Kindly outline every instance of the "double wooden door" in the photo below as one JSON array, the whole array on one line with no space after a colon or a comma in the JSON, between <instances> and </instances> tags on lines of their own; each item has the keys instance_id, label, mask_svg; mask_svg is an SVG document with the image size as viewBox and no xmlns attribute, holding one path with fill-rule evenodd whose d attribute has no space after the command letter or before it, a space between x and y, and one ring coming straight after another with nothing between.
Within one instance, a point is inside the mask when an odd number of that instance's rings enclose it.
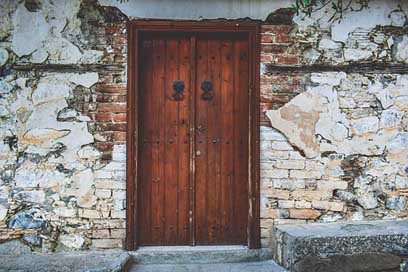
<instances>
[{"instance_id":1,"label":"double wooden door","mask_svg":"<svg viewBox=\"0 0 408 272\"><path fill-rule=\"evenodd\" d=\"M139 56L139 146L138 233L139 245L199 245L222 244L247 244L248 230L248 156L249 126L248 122L249 100L249 44L247 34L165 33L148 33L140 37Z\"/></svg>"}]
</instances>

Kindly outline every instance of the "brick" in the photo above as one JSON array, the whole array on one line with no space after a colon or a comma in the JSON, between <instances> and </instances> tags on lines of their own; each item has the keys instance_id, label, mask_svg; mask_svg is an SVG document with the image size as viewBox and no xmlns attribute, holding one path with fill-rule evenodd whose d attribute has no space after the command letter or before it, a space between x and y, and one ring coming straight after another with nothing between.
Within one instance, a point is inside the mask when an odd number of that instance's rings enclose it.
<instances>
[{"instance_id":1,"label":"brick","mask_svg":"<svg viewBox=\"0 0 408 272\"><path fill-rule=\"evenodd\" d=\"M261 175L262 177L275 178L287 178L289 174L289 172L288 170L280 169L271 169L273 170L263 169L265 170L261 170Z\"/></svg>"},{"instance_id":2,"label":"brick","mask_svg":"<svg viewBox=\"0 0 408 272\"><path fill-rule=\"evenodd\" d=\"M316 201L312 201L312 207L316 209L323 210L329 210L331 206L331 202L327 201L322 201L314 200Z\"/></svg>"},{"instance_id":3,"label":"brick","mask_svg":"<svg viewBox=\"0 0 408 272\"><path fill-rule=\"evenodd\" d=\"M280 218L280 210L278 209L261 209L261 212L260 217L263 218L270 218L274 219L276 218Z\"/></svg>"},{"instance_id":4,"label":"brick","mask_svg":"<svg viewBox=\"0 0 408 272\"><path fill-rule=\"evenodd\" d=\"M290 151L288 150L293 150L293 147L287 142L279 141L276 141L272 142L272 146L271 144L272 149L277 150L285 150Z\"/></svg>"},{"instance_id":5,"label":"brick","mask_svg":"<svg viewBox=\"0 0 408 272\"><path fill-rule=\"evenodd\" d=\"M280 53L284 53L287 48L288 47L284 45L268 44L262 44L261 47L261 52L268 53L273 53L277 54Z\"/></svg>"},{"instance_id":6,"label":"brick","mask_svg":"<svg viewBox=\"0 0 408 272\"><path fill-rule=\"evenodd\" d=\"M322 214L319 211L311 209L295 209L291 208L293 209L289 209L290 218L301 219L316 219Z\"/></svg>"},{"instance_id":7,"label":"brick","mask_svg":"<svg viewBox=\"0 0 408 272\"><path fill-rule=\"evenodd\" d=\"M114 145L114 143L112 142L100 142L96 143L96 146L99 151L111 151Z\"/></svg>"},{"instance_id":8,"label":"brick","mask_svg":"<svg viewBox=\"0 0 408 272\"><path fill-rule=\"evenodd\" d=\"M261 34L261 43L270 43L274 42L274 36L270 34Z\"/></svg>"},{"instance_id":9,"label":"brick","mask_svg":"<svg viewBox=\"0 0 408 272\"><path fill-rule=\"evenodd\" d=\"M98 239L108 238L110 237L110 233L108 229L96 229L98 230L93 230L92 233L92 237Z\"/></svg>"},{"instance_id":10,"label":"brick","mask_svg":"<svg viewBox=\"0 0 408 272\"><path fill-rule=\"evenodd\" d=\"M262 25L261 28L261 32L266 33L288 33L293 29L293 25Z\"/></svg>"},{"instance_id":11,"label":"brick","mask_svg":"<svg viewBox=\"0 0 408 272\"><path fill-rule=\"evenodd\" d=\"M120 102L125 102L127 101L127 97L124 95L119 95L101 94L97 94L96 97L96 102L100 102L104 103L109 102L115 103L117 102L122 103Z\"/></svg>"},{"instance_id":12,"label":"brick","mask_svg":"<svg viewBox=\"0 0 408 272\"><path fill-rule=\"evenodd\" d=\"M95 192L95 196L97 196L99 198L110 198L112 194L111 190L105 189L96 189Z\"/></svg>"},{"instance_id":13,"label":"brick","mask_svg":"<svg viewBox=\"0 0 408 272\"><path fill-rule=\"evenodd\" d=\"M308 209L312 207L312 206L311 202L310 202L303 200L299 200L301 201L296 201L295 204L295 208L304 208Z\"/></svg>"},{"instance_id":14,"label":"brick","mask_svg":"<svg viewBox=\"0 0 408 272\"><path fill-rule=\"evenodd\" d=\"M79 210L79 216L83 218L96 219L102 218L101 217L101 215L99 211L87 209L81 209L83 210Z\"/></svg>"},{"instance_id":15,"label":"brick","mask_svg":"<svg viewBox=\"0 0 408 272\"><path fill-rule=\"evenodd\" d=\"M299 190L295 190L291 192L291 196L293 199L300 200L305 200L309 201L318 200L328 200L332 198L333 196L333 192L331 191L313 190L301 189Z\"/></svg>"},{"instance_id":16,"label":"brick","mask_svg":"<svg viewBox=\"0 0 408 272\"><path fill-rule=\"evenodd\" d=\"M337 189L346 190L348 187L348 183L345 181L340 180L336 181L319 180L317 183L317 188L323 190L333 190Z\"/></svg>"},{"instance_id":17,"label":"brick","mask_svg":"<svg viewBox=\"0 0 408 272\"><path fill-rule=\"evenodd\" d=\"M293 200L279 200L278 203L278 207L281 208L293 208L295 204L295 201Z\"/></svg>"},{"instance_id":18,"label":"brick","mask_svg":"<svg viewBox=\"0 0 408 272\"><path fill-rule=\"evenodd\" d=\"M299 64L300 60L298 56L290 55L285 56L281 55L278 55L274 58L275 62L275 63L282 64Z\"/></svg>"},{"instance_id":19,"label":"brick","mask_svg":"<svg viewBox=\"0 0 408 272\"><path fill-rule=\"evenodd\" d=\"M125 219L126 217L126 211L124 211L112 210L111 213L111 218L118 218Z\"/></svg>"},{"instance_id":20,"label":"brick","mask_svg":"<svg viewBox=\"0 0 408 272\"><path fill-rule=\"evenodd\" d=\"M289 155L287 151L279 151L273 150L264 151L266 150L261 150L260 154L261 160L267 160L284 159L288 159Z\"/></svg>"},{"instance_id":21,"label":"brick","mask_svg":"<svg viewBox=\"0 0 408 272\"><path fill-rule=\"evenodd\" d=\"M125 113L116 113L112 114L112 121L115 122L126 122L127 120L127 114Z\"/></svg>"},{"instance_id":22,"label":"brick","mask_svg":"<svg viewBox=\"0 0 408 272\"><path fill-rule=\"evenodd\" d=\"M344 203L340 202L332 202L330 209L331 211L335 211L340 212L344 211L344 205L345 207Z\"/></svg>"},{"instance_id":23,"label":"brick","mask_svg":"<svg viewBox=\"0 0 408 272\"><path fill-rule=\"evenodd\" d=\"M292 190L305 188L305 182L304 180L296 179L273 179L273 186L274 188L287 189Z\"/></svg>"},{"instance_id":24,"label":"brick","mask_svg":"<svg viewBox=\"0 0 408 272\"><path fill-rule=\"evenodd\" d=\"M275 36L274 42L279 43L289 43L291 40L290 36L286 34L282 33L279 34Z\"/></svg>"},{"instance_id":25,"label":"brick","mask_svg":"<svg viewBox=\"0 0 408 272\"><path fill-rule=\"evenodd\" d=\"M97 111L100 112L112 112L110 113L117 112L126 112L127 108L126 107L126 103L98 103L97 106Z\"/></svg>"},{"instance_id":26,"label":"brick","mask_svg":"<svg viewBox=\"0 0 408 272\"><path fill-rule=\"evenodd\" d=\"M318 179L322 177L322 173L318 171L298 170L290 170L290 176L291 178L304 179Z\"/></svg>"},{"instance_id":27,"label":"brick","mask_svg":"<svg viewBox=\"0 0 408 272\"><path fill-rule=\"evenodd\" d=\"M277 160L276 163L276 168L285 169L304 169L305 167L305 161L301 160Z\"/></svg>"},{"instance_id":28,"label":"brick","mask_svg":"<svg viewBox=\"0 0 408 272\"><path fill-rule=\"evenodd\" d=\"M126 86L115 85L105 84L99 84L97 87L97 92L102 93L119 94L125 94L127 93L127 89Z\"/></svg>"},{"instance_id":29,"label":"brick","mask_svg":"<svg viewBox=\"0 0 408 272\"><path fill-rule=\"evenodd\" d=\"M263 190L262 194L263 194L268 197L280 199L289 199L290 195L290 193L288 190L276 189L271 189L273 188L269 189Z\"/></svg>"},{"instance_id":30,"label":"brick","mask_svg":"<svg viewBox=\"0 0 408 272\"><path fill-rule=\"evenodd\" d=\"M109 180L96 180L95 183L95 187L101 189L126 189L126 183L124 182L120 182Z\"/></svg>"},{"instance_id":31,"label":"brick","mask_svg":"<svg viewBox=\"0 0 408 272\"><path fill-rule=\"evenodd\" d=\"M96 248L106 249L115 248L122 248L122 239L92 239L92 242L91 247Z\"/></svg>"},{"instance_id":32,"label":"brick","mask_svg":"<svg viewBox=\"0 0 408 272\"><path fill-rule=\"evenodd\" d=\"M126 235L126 230L124 229L111 229L110 234L111 238L119 238L124 239Z\"/></svg>"}]
</instances>

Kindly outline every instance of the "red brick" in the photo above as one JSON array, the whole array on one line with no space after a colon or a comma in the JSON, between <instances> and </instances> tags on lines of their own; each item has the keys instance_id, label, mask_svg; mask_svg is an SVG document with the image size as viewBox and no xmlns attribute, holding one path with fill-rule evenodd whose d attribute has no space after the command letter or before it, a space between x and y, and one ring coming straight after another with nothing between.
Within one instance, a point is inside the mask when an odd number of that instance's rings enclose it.
<instances>
[{"instance_id":1,"label":"red brick","mask_svg":"<svg viewBox=\"0 0 408 272\"><path fill-rule=\"evenodd\" d=\"M275 37L275 42L278 43L288 43L292 40L291 39L288 35L284 34L280 34Z\"/></svg>"},{"instance_id":2,"label":"red brick","mask_svg":"<svg viewBox=\"0 0 408 272\"><path fill-rule=\"evenodd\" d=\"M112 142L97 142L96 145L97 149L101 151L111 151L114 145L114 143Z\"/></svg>"},{"instance_id":3,"label":"red brick","mask_svg":"<svg viewBox=\"0 0 408 272\"><path fill-rule=\"evenodd\" d=\"M126 132L114 132L113 135L113 139L116 141L125 141L126 139Z\"/></svg>"},{"instance_id":4,"label":"red brick","mask_svg":"<svg viewBox=\"0 0 408 272\"><path fill-rule=\"evenodd\" d=\"M266 35L264 34L262 35L261 36L261 42L264 43L270 43L274 41L274 36L270 35Z\"/></svg>"},{"instance_id":5,"label":"red brick","mask_svg":"<svg viewBox=\"0 0 408 272\"><path fill-rule=\"evenodd\" d=\"M299 57L297 56L287 56L277 55L275 61L279 64L298 64L299 62Z\"/></svg>"},{"instance_id":6,"label":"red brick","mask_svg":"<svg viewBox=\"0 0 408 272\"><path fill-rule=\"evenodd\" d=\"M287 47L288 46L282 45L268 44L265 44L261 45L261 52L266 53L284 53L286 51Z\"/></svg>"},{"instance_id":7,"label":"red brick","mask_svg":"<svg viewBox=\"0 0 408 272\"><path fill-rule=\"evenodd\" d=\"M119 95L101 94L97 94L96 98L96 102L126 102L127 100L127 99L126 95Z\"/></svg>"},{"instance_id":8,"label":"red brick","mask_svg":"<svg viewBox=\"0 0 408 272\"><path fill-rule=\"evenodd\" d=\"M94 120L98 122L108 122L112 121L111 113L96 113L92 115L94 116L92 117L90 117Z\"/></svg>"},{"instance_id":9,"label":"red brick","mask_svg":"<svg viewBox=\"0 0 408 272\"><path fill-rule=\"evenodd\" d=\"M99 84L97 87L97 91L101 93L110 93L121 94L125 94L127 93L127 89L126 86L118 85L103 84Z\"/></svg>"},{"instance_id":10,"label":"red brick","mask_svg":"<svg viewBox=\"0 0 408 272\"><path fill-rule=\"evenodd\" d=\"M289 33L293 28L293 26L291 25L262 25L261 28L261 32L266 33L268 32L273 33Z\"/></svg>"},{"instance_id":11,"label":"red brick","mask_svg":"<svg viewBox=\"0 0 408 272\"><path fill-rule=\"evenodd\" d=\"M261 62L273 62L274 60L272 55L261 55Z\"/></svg>"},{"instance_id":12,"label":"red brick","mask_svg":"<svg viewBox=\"0 0 408 272\"><path fill-rule=\"evenodd\" d=\"M118 104L120 103L98 103L97 106L97 111L100 112L109 112L113 113L118 112L126 112L126 104L124 103Z\"/></svg>"},{"instance_id":13,"label":"red brick","mask_svg":"<svg viewBox=\"0 0 408 272\"><path fill-rule=\"evenodd\" d=\"M109 131L126 131L126 123L97 123L96 126L96 130L100 132Z\"/></svg>"},{"instance_id":14,"label":"red brick","mask_svg":"<svg viewBox=\"0 0 408 272\"><path fill-rule=\"evenodd\" d=\"M112 120L117 123L124 122L128 121L127 120L127 114L125 113L115 113L117 114L112 114Z\"/></svg>"}]
</instances>

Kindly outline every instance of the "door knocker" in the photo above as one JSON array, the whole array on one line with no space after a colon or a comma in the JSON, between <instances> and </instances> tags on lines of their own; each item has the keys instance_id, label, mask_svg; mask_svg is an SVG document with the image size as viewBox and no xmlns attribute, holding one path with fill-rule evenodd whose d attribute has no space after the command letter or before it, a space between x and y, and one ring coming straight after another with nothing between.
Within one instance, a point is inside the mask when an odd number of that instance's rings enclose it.
<instances>
[{"instance_id":1,"label":"door knocker","mask_svg":"<svg viewBox=\"0 0 408 272\"><path fill-rule=\"evenodd\" d=\"M202 95L202 99L205 100L211 100L213 97L213 85L211 81L207 80L203 80L201 86L202 91L203 91Z\"/></svg>"},{"instance_id":2,"label":"door knocker","mask_svg":"<svg viewBox=\"0 0 408 272\"><path fill-rule=\"evenodd\" d=\"M175 80L173 83L173 89L174 91L172 95L175 101L179 101L183 100L184 96L183 93L185 87L184 82L185 81L179 80Z\"/></svg>"}]
</instances>

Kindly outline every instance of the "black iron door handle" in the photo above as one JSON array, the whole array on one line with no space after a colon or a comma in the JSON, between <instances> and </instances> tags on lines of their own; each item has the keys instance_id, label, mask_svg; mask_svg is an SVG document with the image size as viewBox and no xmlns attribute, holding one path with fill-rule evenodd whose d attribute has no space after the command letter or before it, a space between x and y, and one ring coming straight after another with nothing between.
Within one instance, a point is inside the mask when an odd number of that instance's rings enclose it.
<instances>
[{"instance_id":1,"label":"black iron door handle","mask_svg":"<svg viewBox=\"0 0 408 272\"><path fill-rule=\"evenodd\" d=\"M201 85L202 93L202 99L205 100L211 100L213 97L213 85L211 81L207 80L203 80Z\"/></svg>"},{"instance_id":2,"label":"black iron door handle","mask_svg":"<svg viewBox=\"0 0 408 272\"><path fill-rule=\"evenodd\" d=\"M174 91L172 95L175 101L179 101L183 100L184 96L183 92L185 87L184 82L183 80L175 80L173 83L173 89Z\"/></svg>"}]
</instances>

